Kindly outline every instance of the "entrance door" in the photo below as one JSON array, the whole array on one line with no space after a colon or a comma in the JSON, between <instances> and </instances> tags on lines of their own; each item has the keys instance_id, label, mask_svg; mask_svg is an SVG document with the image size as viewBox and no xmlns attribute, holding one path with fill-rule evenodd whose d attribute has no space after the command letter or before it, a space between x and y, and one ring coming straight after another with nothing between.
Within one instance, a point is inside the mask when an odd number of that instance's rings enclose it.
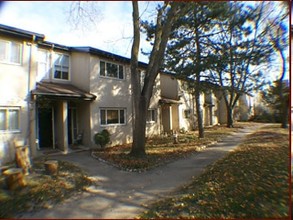
<instances>
[{"instance_id":1,"label":"entrance door","mask_svg":"<svg viewBox=\"0 0 293 220\"><path fill-rule=\"evenodd\" d=\"M38 108L38 131L39 147L42 148L50 148L54 147L53 144L53 112L52 108Z\"/></svg>"},{"instance_id":2,"label":"entrance door","mask_svg":"<svg viewBox=\"0 0 293 220\"><path fill-rule=\"evenodd\" d=\"M76 108L74 107L70 107L68 111L68 143L69 145L73 144L77 137L77 117Z\"/></svg>"}]
</instances>

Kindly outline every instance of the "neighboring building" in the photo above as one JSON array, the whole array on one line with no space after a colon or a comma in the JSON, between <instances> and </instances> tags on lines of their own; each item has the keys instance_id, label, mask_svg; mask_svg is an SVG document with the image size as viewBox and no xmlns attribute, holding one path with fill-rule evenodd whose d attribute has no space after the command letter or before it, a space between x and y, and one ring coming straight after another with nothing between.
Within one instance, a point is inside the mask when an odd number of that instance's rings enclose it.
<instances>
[{"instance_id":1,"label":"neighboring building","mask_svg":"<svg viewBox=\"0 0 293 220\"><path fill-rule=\"evenodd\" d=\"M44 149L59 149L66 153L70 150L70 146L78 141L87 147L94 147L93 135L103 129L107 129L111 134L111 143L114 145L132 142L132 108L130 70L130 59L90 47L68 47L45 41L44 35L15 28L0 24L0 98L0 165L14 159L15 150L15 143L19 142L30 147L31 153L34 157ZM196 120L194 96L184 89L184 82L169 74L162 73L157 76L148 112L146 134L150 136L182 130L195 130L197 125ZM204 124L208 126L221 123L219 115L220 111L218 98L211 91L201 95L201 100L204 120ZM139 63L142 84L147 66L145 63Z\"/></svg>"}]
</instances>

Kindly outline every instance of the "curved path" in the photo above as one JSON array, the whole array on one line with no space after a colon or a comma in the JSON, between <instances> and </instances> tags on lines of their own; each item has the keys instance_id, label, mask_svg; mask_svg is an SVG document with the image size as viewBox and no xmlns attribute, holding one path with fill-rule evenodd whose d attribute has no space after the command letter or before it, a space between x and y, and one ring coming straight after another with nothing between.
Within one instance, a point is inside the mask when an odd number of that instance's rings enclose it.
<instances>
[{"instance_id":1,"label":"curved path","mask_svg":"<svg viewBox=\"0 0 293 220\"><path fill-rule=\"evenodd\" d=\"M206 149L187 158L178 160L168 164L143 173L129 172L123 171L92 158L87 151L67 155L51 156L50 159L66 160L74 163L86 170L92 178L98 181L98 186L89 188L88 191L74 196L59 204L50 209L42 210L36 213L26 213L20 217L29 219L36 218L77 218L81 219L92 218L97 219L106 218L110 219L117 218L124 219L129 218L133 218L145 210L148 204L154 201L169 195L179 187L189 183L195 177L201 174L207 165L211 164L223 157L230 151L234 149L239 145L246 135L252 133L265 124L259 124L254 127L243 129L229 137L214 145L207 147Z\"/></svg>"}]
</instances>

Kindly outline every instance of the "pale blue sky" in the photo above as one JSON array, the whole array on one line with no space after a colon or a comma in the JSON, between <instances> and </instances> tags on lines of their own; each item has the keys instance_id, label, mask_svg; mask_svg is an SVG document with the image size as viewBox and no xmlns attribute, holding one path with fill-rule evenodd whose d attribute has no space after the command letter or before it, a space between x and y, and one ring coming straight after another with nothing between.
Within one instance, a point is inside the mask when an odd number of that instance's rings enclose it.
<instances>
[{"instance_id":1,"label":"pale blue sky","mask_svg":"<svg viewBox=\"0 0 293 220\"><path fill-rule=\"evenodd\" d=\"M15 27L42 34L46 36L45 40L69 46L90 46L128 57L130 57L132 38L132 6L130 1L110 2L102 2L102 1L94 3L98 10L98 17L96 20L96 27L93 23L91 30L87 29L81 30L74 30L74 27L68 21L69 16L68 12L70 8L71 2L65 1L9 1L2 3L0 11L0 23L6 25ZM149 4L145 3L140 3L142 13L146 7L151 11L151 7L154 3ZM143 41L142 38L141 47L149 47L149 43ZM145 62L147 61L147 57L140 55L140 60Z\"/></svg>"},{"instance_id":2,"label":"pale blue sky","mask_svg":"<svg viewBox=\"0 0 293 220\"><path fill-rule=\"evenodd\" d=\"M67 1L8 1L1 4L0 12L0 23L3 24L43 34L46 36L46 40L68 46L90 46L126 57L130 57L132 41L132 8L131 1L99 1L89 4L94 4L98 11L96 22L96 26L92 25L90 29L74 29L68 21L69 16L68 12L70 8L71 2ZM140 13L142 13L144 19L149 19L155 14L154 9L158 2L140 2ZM148 51L150 48L149 42L145 42L145 37L141 38L141 48ZM140 55L139 61L147 62L148 60L146 56ZM278 70L269 71L276 77Z\"/></svg>"}]
</instances>

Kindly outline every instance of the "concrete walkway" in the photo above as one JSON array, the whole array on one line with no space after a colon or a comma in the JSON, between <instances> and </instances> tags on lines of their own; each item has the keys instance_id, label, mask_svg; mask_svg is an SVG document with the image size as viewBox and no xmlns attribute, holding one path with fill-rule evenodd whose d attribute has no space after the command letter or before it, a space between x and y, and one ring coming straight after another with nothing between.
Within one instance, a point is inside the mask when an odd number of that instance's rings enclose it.
<instances>
[{"instance_id":1,"label":"concrete walkway","mask_svg":"<svg viewBox=\"0 0 293 220\"><path fill-rule=\"evenodd\" d=\"M228 152L236 148L246 136L264 125L261 124L247 129L241 129L240 133L235 133L219 143L209 147L202 151L193 155L188 158L179 160L143 173L129 172L123 171L101 162L91 157L88 151L84 152L75 153L68 155L53 156L49 158L70 161L85 169L98 183L98 187L92 187L89 191L77 195L61 203L50 209L42 210L36 213L26 213L20 217L29 219L36 218L78 218L82 219L91 218L97 219L106 218L110 219L117 218L124 219L129 218L133 218L145 210L147 205L154 201L167 196L179 187L187 184L195 177L199 176L204 170L207 165L211 164L225 156Z\"/></svg>"}]
</instances>

